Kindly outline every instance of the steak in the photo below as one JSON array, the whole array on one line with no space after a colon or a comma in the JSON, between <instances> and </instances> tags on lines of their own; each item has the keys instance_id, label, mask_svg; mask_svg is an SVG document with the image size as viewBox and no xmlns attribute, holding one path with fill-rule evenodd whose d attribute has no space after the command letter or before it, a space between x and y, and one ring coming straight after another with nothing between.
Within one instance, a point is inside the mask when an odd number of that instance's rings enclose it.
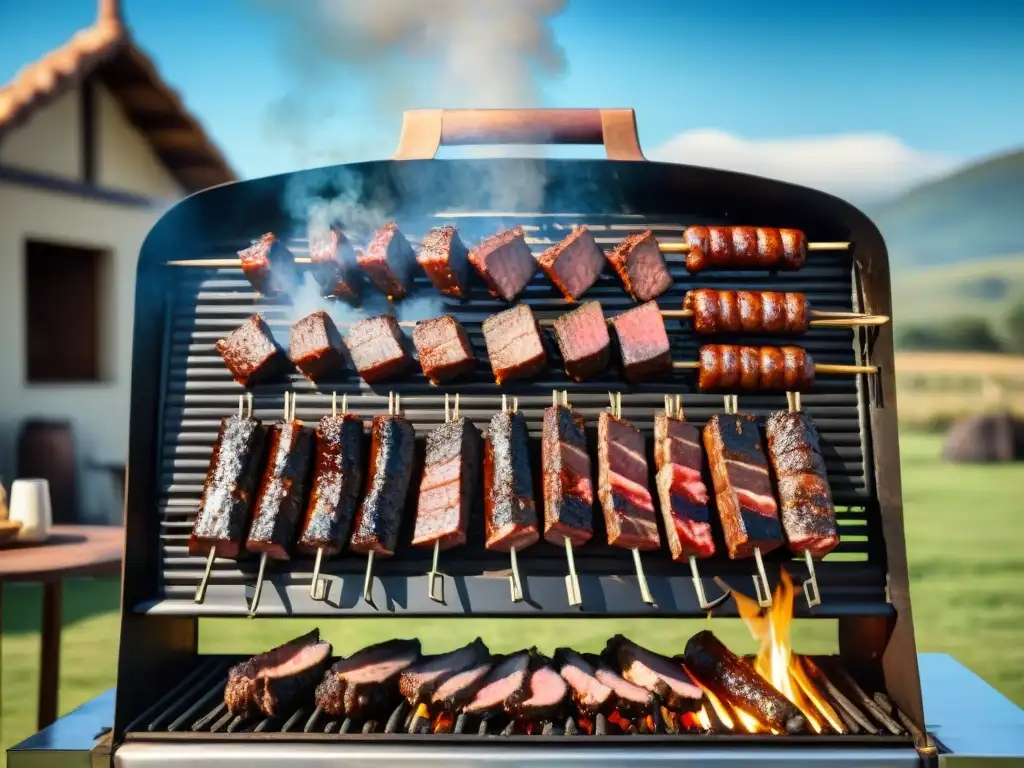
<instances>
[{"instance_id":1,"label":"steak","mask_svg":"<svg viewBox=\"0 0 1024 768\"><path fill-rule=\"evenodd\" d=\"M344 347L342 339L333 321L326 312L317 311L295 322L291 330L289 357L298 369L311 381L321 380L342 370L344 363Z\"/></svg>"},{"instance_id":2,"label":"steak","mask_svg":"<svg viewBox=\"0 0 1024 768\"><path fill-rule=\"evenodd\" d=\"M425 375L431 383L437 385L473 373L476 367L476 359L467 333L457 319L448 314L416 323L413 333L413 341L419 357L419 361Z\"/></svg>"},{"instance_id":3,"label":"steak","mask_svg":"<svg viewBox=\"0 0 1024 768\"><path fill-rule=\"evenodd\" d=\"M339 227L325 225L321 222L311 220L308 232L311 272L320 287L323 296L335 298L350 302L356 302L361 299L365 281L359 268L356 252Z\"/></svg>"},{"instance_id":4,"label":"steak","mask_svg":"<svg viewBox=\"0 0 1024 768\"><path fill-rule=\"evenodd\" d=\"M469 290L469 270L468 251L454 226L447 225L430 229L422 240L416 259L434 286L442 294L458 298L465 298Z\"/></svg>"},{"instance_id":5,"label":"steak","mask_svg":"<svg viewBox=\"0 0 1024 768\"><path fill-rule=\"evenodd\" d=\"M359 265L382 293L392 300L404 298L411 287L415 258L412 248L394 222L389 222L378 231L364 252L358 254L357 259Z\"/></svg>"},{"instance_id":6,"label":"steak","mask_svg":"<svg viewBox=\"0 0 1024 768\"><path fill-rule=\"evenodd\" d=\"M544 410L542 445L542 464L545 519L545 540L562 547L567 537L573 545L583 545L593 536L593 507L594 499L591 468L583 419L568 406L552 406Z\"/></svg>"},{"instance_id":7,"label":"steak","mask_svg":"<svg viewBox=\"0 0 1024 768\"><path fill-rule=\"evenodd\" d=\"M388 714L399 699L399 679L402 672L420 658L420 644L418 640L392 640L365 648L344 659L339 660L329 669L316 689L316 705L331 715L363 719Z\"/></svg>"},{"instance_id":8,"label":"steak","mask_svg":"<svg viewBox=\"0 0 1024 768\"><path fill-rule=\"evenodd\" d=\"M636 383L660 376L671 371L672 365L670 344L661 312L656 302L649 302L632 309L612 319L619 345L624 375L628 381Z\"/></svg>"},{"instance_id":9,"label":"steak","mask_svg":"<svg viewBox=\"0 0 1024 768\"><path fill-rule=\"evenodd\" d=\"M554 654L555 663L561 676L569 686L572 698L576 708L582 716L593 716L599 713L608 713L614 706L616 698L612 689L597 678L597 670L577 652L568 648L558 648Z\"/></svg>"},{"instance_id":10,"label":"steak","mask_svg":"<svg viewBox=\"0 0 1024 768\"><path fill-rule=\"evenodd\" d=\"M466 670L453 674L438 685L431 698L431 706L437 707L446 712L454 712L460 710L473 699L486 682L487 678L493 667L495 661L491 658L487 658Z\"/></svg>"},{"instance_id":11,"label":"steak","mask_svg":"<svg viewBox=\"0 0 1024 768\"><path fill-rule=\"evenodd\" d=\"M288 367L288 359L283 350L276 342L262 315L252 315L238 328L216 342L216 348L235 381L245 387L265 382L285 373Z\"/></svg>"},{"instance_id":12,"label":"steak","mask_svg":"<svg viewBox=\"0 0 1024 768\"><path fill-rule=\"evenodd\" d=\"M448 653L423 657L402 671L399 676L399 693L414 706L422 702L430 701L440 685L450 678L460 673L480 667L490 656L489 650L481 639L477 638L469 644Z\"/></svg>"},{"instance_id":13,"label":"steak","mask_svg":"<svg viewBox=\"0 0 1024 768\"><path fill-rule=\"evenodd\" d=\"M652 713L657 705L657 698L652 692L625 679L605 660L589 654L584 656L584 660L594 668L597 681L611 689L615 700L615 709L625 717L630 719Z\"/></svg>"},{"instance_id":14,"label":"steak","mask_svg":"<svg viewBox=\"0 0 1024 768\"><path fill-rule=\"evenodd\" d=\"M546 363L546 353L542 342L538 325L529 305L522 304L489 317L481 324L490 363L496 383L500 385L507 380L529 378L542 371Z\"/></svg>"},{"instance_id":15,"label":"steak","mask_svg":"<svg viewBox=\"0 0 1024 768\"><path fill-rule=\"evenodd\" d=\"M513 719L534 722L559 718L564 715L565 704L569 696L569 688L566 682L552 666L551 660L539 654L532 654L527 683L513 697L506 699L506 711Z\"/></svg>"},{"instance_id":16,"label":"steak","mask_svg":"<svg viewBox=\"0 0 1024 768\"><path fill-rule=\"evenodd\" d=\"M646 231L630 235L615 247L607 256L609 262L620 278L626 291L637 301L643 302L651 301L666 292L672 285L673 281L657 241L650 229Z\"/></svg>"},{"instance_id":17,"label":"steak","mask_svg":"<svg viewBox=\"0 0 1024 768\"><path fill-rule=\"evenodd\" d=\"M598 417L598 495L603 510L609 545L630 549L655 550L660 549L660 540L652 497L648 488L648 472L643 434L634 426L605 412Z\"/></svg>"},{"instance_id":18,"label":"steak","mask_svg":"<svg viewBox=\"0 0 1024 768\"><path fill-rule=\"evenodd\" d=\"M527 244L521 226L498 233L486 239L471 249L468 258L488 287L491 294L507 302L512 302L526 287L536 270L537 265Z\"/></svg>"},{"instance_id":19,"label":"steak","mask_svg":"<svg viewBox=\"0 0 1024 768\"><path fill-rule=\"evenodd\" d=\"M693 556L702 558L714 555L715 547L711 529L708 502L708 491L703 479L703 454L699 429L693 425L662 411L655 414L654 428L656 477L656 485L668 544L674 560L683 560Z\"/></svg>"},{"instance_id":20,"label":"steak","mask_svg":"<svg viewBox=\"0 0 1024 768\"><path fill-rule=\"evenodd\" d=\"M363 380L371 384L395 378L404 373L410 368L413 361L411 356L407 353L402 335L396 319L390 315L381 315L359 321L350 328L346 343L355 366Z\"/></svg>"},{"instance_id":21,"label":"steak","mask_svg":"<svg viewBox=\"0 0 1024 768\"><path fill-rule=\"evenodd\" d=\"M610 337L601 306L598 302L590 301L583 303L576 309L555 319L554 330L566 373L574 380L580 381L594 377L606 369L610 359Z\"/></svg>"},{"instance_id":22,"label":"steak","mask_svg":"<svg viewBox=\"0 0 1024 768\"><path fill-rule=\"evenodd\" d=\"M482 437L476 426L465 417L441 425L427 435L425 456L412 541L413 546L431 546L437 541L442 550L465 544L471 507L475 503L480 474L482 446Z\"/></svg>"},{"instance_id":23,"label":"steak","mask_svg":"<svg viewBox=\"0 0 1024 768\"><path fill-rule=\"evenodd\" d=\"M501 411L492 417L485 445L484 460L484 504L486 537L485 543L488 550L507 552L513 548L523 549L536 543L540 538L529 455L529 438L525 416L520 412Z\"/></svg>"},{"instance_id":24,"label":"steak","mask_svg":"<svg viewBox=\"0 0 1024 768\"><path fill-rule=\"evenodd\" d=\"M617 635L608 641L604 654L608 660L620 669L624 678L652 692L671 710L677 712L697 711L704 703L702 690L694 684L682 666L668 658L643 648L621 635Z\"/></svg>"},{"instance_id":25,"label":"steak","mask_svg":"<svg viewBox=\"0 0 1024 768\"><path fill-rule=\"evenodd\" d=\"M232 667L229 671L223 699L230 713L237 715L261 712L268 717L275 717L297 708L312 691L321 677L330 657L331 645L319 640L319 631L315 630Z\"/></svg>"},{"instance_id":26,"label":"steak","mask_svg":"<svg viewBox=\"0 0 1024 768\"><path fill-rule=\"evenodd\" d=\"M486 719L504 712L506 701L515 700L522 695L528 684L531 658L531 652L524 650L511 655L497 662L471 702L464 707L464 713Z\"/></svg>"},{"instance_id":27,"label":"steak","mask_svg":"<svg viewBox=\"0 0 1024 768\"><path fill-rule=\"evenodd\" d=\"M373 418L371 429L371 448L366 491L355 520L349 547L352 551L390 557L396 549L412 475L415 449L415 431L411 423L402 416L379 414Z\"/></svg>"},{"instance_id":28,"label":"steak","mask_svg":"<svg viewBox=\"0 0 1024 768\"><path fill-rule=\"evenodd\" d=\"M588 228L584 226L574 225L572 230L562 241L543 252L537 259L538 263L555 285L569 301L575 301L587 291L597 280L605 264L604 254Z\"/></svg>"},{"instance_id":29,"label":"steak","mask_svg":"<svg viewBox=\"0 0 1024 768\"><path fill-rule=\"evenodd\" d=\"M243 272L250 283L257 292L269 297L278 296L293 291L297 284L297 273L294 256L290 250L280 242L273 233L266 233L256 240L247 248L238 252Z\"/></svg>"}]
</instances>

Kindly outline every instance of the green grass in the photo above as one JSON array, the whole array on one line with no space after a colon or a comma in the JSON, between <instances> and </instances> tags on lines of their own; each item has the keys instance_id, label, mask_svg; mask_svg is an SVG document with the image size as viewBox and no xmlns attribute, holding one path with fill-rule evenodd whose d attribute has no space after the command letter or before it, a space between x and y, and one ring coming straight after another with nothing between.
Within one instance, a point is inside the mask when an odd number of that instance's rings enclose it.
<instances>
[{"instance_id":1,"label":"green grass","mask_svg":"<svg viewBox=\"0 0 1024 768\"><path fill-rule=\"evenodd\" d=\"M1024 464L970 467L943 465L938 461L940 438L910 434L902 437L904 494L914 610L919 650L950 653L1018 703L1024 706L1024 591L1019 586L1024 568L1024 534L1016 489L1024 487ZM704 622L652 620L487 621L483 620L434 621L387 619L316 622L342 654L378 639L400 636L420 636L427 651L443 650L480 634L496 650L508 650L534 643L547 650L563 643L584 649L597 649L615 631L627 631L658 650L679 652L686 640ZM66 712L114 684L118 630L116 581L70 581L65 588L65 625L61 678L61 712ZM39 588L10 584L5 591L0 745L11 745L34 732L38 656ZM203 651L259 651L309 628L306 620L212 620L201 623L201 644ZM834 622L798 622L795 633L796 648L810 653L835 650ZM748 633L739 621L718 620L714 629L738 651L754 650Z\"/></svg>"}]
</instances>

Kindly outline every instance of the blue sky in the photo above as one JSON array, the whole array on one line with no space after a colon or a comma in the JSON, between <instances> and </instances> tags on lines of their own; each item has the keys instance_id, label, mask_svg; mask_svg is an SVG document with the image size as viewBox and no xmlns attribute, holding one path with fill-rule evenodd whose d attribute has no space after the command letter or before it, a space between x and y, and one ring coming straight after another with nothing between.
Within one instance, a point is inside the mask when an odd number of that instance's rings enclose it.
<instances>
[{"instance_id":1,"label":"blue sky","mask_svg":"<svg viewBox=\"0 0 1024 768\"><path fill-rule=\"evenodd\" d=\"M741 142L721 149L756 165L765 154L784 155L809 136L822 138L821 155L800 155L809 166L846 153L827 142L841 133L886 140L899 161L908 163L906 177L939 172L960 162L1024 145L1024 44L1024 2L979 0L954 4L867 0L847 2L728 0L694 3L677 0L571 0L566 11L551 22L554 37L565 53L567 72L541 88L544 106L632 106L637 110L642 146L652 154L682 133L678 158L665 148L661 156L692 161L710 139L700 130L722 132ZM125 0L125 14L138 42L152 55L167 80L179 89L242 176L257 176L293 168L297 159L270 139L264 125L268 105L288 92L293 81L280 51L280 17L248 0L175 0L171 2ZM0 0L0 82L8 80L17 69L92 21L95 0L51 0L33 3ZM362 157L386 157L395 146L401 115L367 120L358 99L368 86L356 67L334 72L332 88L349 95L327 128L358 144ZM863 148L868 162L883 156L869 144ZM853 173L849 160L835 169L836 177ZM445 106L437 103L411 103L402 106Z\"/></svg>"}]
</instances>

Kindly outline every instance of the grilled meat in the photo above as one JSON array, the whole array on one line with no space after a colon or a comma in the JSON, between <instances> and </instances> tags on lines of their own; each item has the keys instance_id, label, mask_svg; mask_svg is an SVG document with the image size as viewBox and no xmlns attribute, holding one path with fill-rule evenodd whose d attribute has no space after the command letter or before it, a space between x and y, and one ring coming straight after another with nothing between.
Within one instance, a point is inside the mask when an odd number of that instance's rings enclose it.
<instances>
[{"instance_id":1,"label":"grilled meat","mask_svg":"<svg viewBox=\"0 0 1024 768\"><path fill-rule=\"evenodd\" d=\"M379 290L392 300L403 299L408 293L412 283L415 258L412 248L394 222L389 222L378 231L365 250L357 255L358 264Z\"/></svg>"},{"instance_id":2,"label":"grilled meat","mask_svg":"<svg viewBox=\"0 0 1024 768\"><path fill-rule=\"evenodd\" d=\"M472 701L463 708L464 713L486 719L505 712L506 701L514 701L521 697L528 684L531 658L531 651L523 650L496 662L481 688L477 692Z\"/></svg>"},{"instance_id":3,"label":"grilled meat","mask_svg":"<svg viewBox=\"0 0 1024 768\"><path fill-rule=\"evenodd\" d=\"M558 648L554 654L555 663L561 676L569 686L572 699L577 710L582 716L591 717L599 713L607 713L613 709L616 701L615 694L611 687L597 679L597 670L580 654L570 648Z\"/></svg>"},{"instance_id":4,"label":"grilled meat","mask_svg":"<svg viewBox=\"0 0 1024 768\"><path fill-rule=\"evenodd\" d=\"M700 348L698 388L704 391L730 390L807 392L812 389L815 376L814 360L803 348L792 346L775 347L769 346L705 345Z\"/></svg>"},{"instance_id":5,"label":"grilled meat","mask_svg":"<svg viewBox=\"0 0 1024 768\"><path fill-rule=\"evenodd\" d=\"M540 266L568 301L576 301L596 282L605 264L604 255L587 226L574 225L570 233L560 242L544 251L537 259Z\"/></svg>"},{"instance_id":6,"label":"grilled meat","mask_svg":"<svg viewBox=\"0 0 1024 768\"><path fill-rule=\"evenodd\" d=\"M683 309L692 313L692 327L697 334L747 333L768 334L803 334L809 330L810 318L806 299L803 294L791 292L718 290L706 288L688 291L684 298Z\"/></svg>"},{"instance_id":7,"label":"grilled meat","mask_svg":"<svg viewBox=\"0 0 1024 768\"><path fill-rule=\"evenodd\" d=\"M537 542L539 538L538 519L533 493L533 484L529 456L529 443L526 419L521 412L503 411L492 416L485 445L484 462L484 496L486 539L486 549L507 552L514 548L521 550Z\"/></svg>"},{"instance_id":8,"label":"grilled meat","mask_svg":"<svg viewBox=\"0 0 1024 768\"><path fill-rule=\"evenodd\" d=\"M755 548L766 554L782 545L783 541L777 506L772 492L767 461L761 446L761 435L754 416L747 414L715 414L705 427L703 434L715 490L716 504L721 521L730 558L737 559L752 556Z\"/></svg>"},{"instance_id":9,"label":"grilled meat","mask_svg":"<svg viewBox=\"0 0 1024 768\"><path fill-rule=\"evenodd\" d=\"M350 328L346 343L355 366L363 380L371 384L395 378L406 372L411 366L413 360L406 350L401 332L396 319L388 314L360 320Z\"/></svg>"},{"instance_id":10,"label":"grilled meat","mask_svg":"<svg viewBox=\"0 0 1024 768\"><path fill-rule=\"evenodd\" d=\"M316 454L312 486L303 527L298 544L299 548L310 554L322 548L327 555L337 554L347 541L363 484L363 423L361 418L353 413L337 416L325 416L320 419L316 433Z\"/></svg>"},{"instance_id":11,"label":"grilled meat","mask_svg":"<svg viewBox=\"0 0 1024 768\"><path fill-rule=\"evenodd\" d=\"M269 717L279 716L297 708L312 692L328 663L331 651L331 644L320 641L318 629L234 666L229 670L224 695L225 704L230 713L237 715L260 712Z\"/></svg>"},{"instance_id":12,"label":"grilled meat","mask_svg":"<svg viewBox=\"0 0 1024 768\"><path fill-rule=\"evenodd\" d=\"M458 298L464 298L468 295L470 278L468 252L455 227L447 225L430 229L422 240L416 259L436 289L442 294Z\"/></svg>"},{"instance_id":13,"label":"grilled meat","mask_svg":"<svg viewBox=\"0 0 1024 768\"><path fill-rule=\"evenodd\" d=\"M473 247L469 253L469 260L489 288L491 294L507 302L512 302L525 288L536 271L537 265L527 244L521 226L495 234Z\"/></svg>"},{"instance_id":14,"label":"grilled meat","mask_svg":"<svg viewBox=\"0 0 1024 768\"><path fill-rule=\"evenodd\" d=\"M272 560L290 560L289 549L295 541L296 529L305 507L305 497L313 464L315 448L315 434L298 420L289 420L276 423L269 429L268 454L252 523L246 544L247 551L267 554Z\"/></svg>"},{"instance_id":15,"label":"grilled meat","mask_svg":"<svg viewBox=\"0 0 1024 768\"><path fill-rule=\"evenodd\" d=\"M687 643L684 654L686 668L700 684L721 700L747 713L780 733L800 734L809 732L807 720L794 705L759 675L752 666L735 655L709 631L697 632Z\"/></svg>"},{"instance_id":16,"label":"grilled meat","mask_svg":"<svg viewBox=\"0 0 1024 768\"><path fill-rule=\"evenodd\" d=\"M266 233L256 240L247 248L238 252L243 272L250 283L257 292L271 297L290 292L297 284L297 273L294 256L288 248L281 243L273 233Z\"/></svg>"},{"instance_id":17,"label":"grilled meat","mask_svg":"<svg viewBox=\"0 0 1024 768\"><path fill-rule=\"evenodd\" d=\"M437 385L468 374L472 374L476 366L476 361L468 335L462 325L452 316L444 315L417 323L413 332L413 341L418 353L419 361L425 375L431 383Z\"/></svg>"},{"instance_id":18,"label":"grilled meat","mask_svg":"<svg viewBox=\"0 0 1024 768\"><path fill-rule=\"evenodd\" d=\"M781 523L791 551L799 556L808 550L815 559L823 557L838 545L840 539L836 521L835 509L820 446L820 436L809 413L780 411L772 414L767 421L765 430L767 439L768 455L775 475L779 497Z\"/></svg>"},{"instance_id":19,"label":"grilled meat","mask_svg":"<svg viewBox=\"0 0 1024 768\"><path fill-rule=\"evenodd\" d=\"M416 546L432 546L439 541L441 550L465 544L471 506L475 500L479 483L482 436L476 426L468 419L462 417L435 428L427 437L423 473L421 481L412 544Z\"/></svg>"},{"instance_id":20,"label":"grilled meat","mask_svg":"<svg viewBox=\"0 0 1024 768\"><path fill-rule=\"evenodd\" d=\"M656 483L668 545L674 560L684 560L692 556L703 558L714 554L715 547L711 529L708 505L708 491L703 479L703 454L700 432L694 425L659 411L655 416L654 428Z\"/></svg>"},{"instance_id":21,"label":"grilled meat","mask_svg":"<svg viewBox=\"0 0 1024 768\"><path fill-rule=\"evenodd\" d=\"M667 708L676 712L697 711L704 703L703 691L694 684L681 665L668 658L641 647L621 635L617 635L608 641L603 655L620 670L625 679L654 693Z\"/></svg>"},{"instance_id":22,"label":"grilled meat","mask_svg":"<svg viewBox=\"0 0 1024 768\"><path fill-rule=\"evenodd\" d=\"M521 304L489 317L481 324L490 363L496 383L500 385L507 380L532 377L541 371L546 363L546 353L542 342L538 325L532 311L528 305Z\"/></svg>"},{"instance_id":23,"label":"grilled meat","mask_svg":"<svg viewBox=\"0 0 1024 768\"><path fill-rule=\"evenodd\" d=\"M601 306L598 302L590 301L583 303L576 309L559 317L554 324L554 331L566 373L574 380L580 381L593 377L607 368L610 357L610 337Z\"/></svg>"},{"instance_id":24,"label":"grilled meat","mask_svg":"<svg viewBox=\"0 0 1024 768\"><path fill-rule=\"evenodd\" d=\"M396 705L399 698L399 680L402 672L420 658L420 644L418 640L392 640L367 647L335 663L324 675L315 692L316 704L330 715L364 719L387 714Z\"/></svg>"},{"instance_id":25,"label":"grilled meat","mask_svg":"<svg viewBox=\"0 0 1024 768\"><path fill-rule=\"evenodd\" d=\"M257 486L260 475L267 433L259 419L237 415L223 418L213 450L189 543L189 555L207 555L212 548L218 557L237 558L246 538Z\"/></svg>"},{"instance_id":26,"label":"grilled meat","mask_svg":"<svg viewBox=\"0 0 1024 768\"><path fill-rule=\"evenodd\" d=\"M684 231L684 240L690 248L686 258L686 268L691 273L714 270L759 269L793 271L801 269L806 261L806 238L800 230L737 226L691 226Z\"/></svg>"},{"instance_id":27,"label":"grilled meat","mask_svg":"<svg viewBox=\"0 0 1024 768\"><path fill-rule=\"evenodd\" d=\"M283 374L288 369L288 359L281 347L276 343L269 328L261 315L252 315L238 328L216 342L216 348L236 382L246 387L267 381Z\"/></svg>"},{"instance_id":28,"label":"grilled meat","mask_svg":"<svg viewBox=\"0 0 1024 768\"><path fill-rule=\"evenodd\" d=\"M399 676L399 693L414 706L422 702L429 702L441 685L451 678L461 673L477 669L490 658L489 649L479 637L464 647L447 653L423 657L402 671Z\"/></svg>"},{"instance_id":29,"label":"grilled meat","mask_svg":"<svg viewBox=\"0 0 1024 768\"><path fill-rule=\"evenodd\" d=\"M356 518L350 547L353 551L367 553L371 551L380 556L393 556L396 547L412 473L415 447L415 433L412 424L403 417L395 415L379 415L374 417L371 429L372 439L366 493Z\"/></svg>"},{"instance_id":30,"label":"grilled meat","mask_svg":"<svg viewBox=\"0 0 1024 768\"><path fill-rule=\"evenodd\" d=\"M586 654L583 658L595 671L595 676L598 681L612 690L615 701L615 708L625 717L630 719L650 714L658 704L658 698L650 691L623 678L619 672L610 665L608 661L596 655Z\"/></svg>"},{"instance_id":31,"label":"grilled meat","mask_svg":"<svg viewBox=\"0 0 1024 768\"><path fill-rule=\"evenodd\" d=\"M607 255L607 259L620 278L626 291L638 302L648 302L666 292L672 285L673 281L657 241L651 231L631 234L621 242Z\"/></svg>"},{"instance_id":32,"label":"grilled meat","mask_svg":"<svg viewBox=\"0 0 1024 768\"><path fill-rule=\"evenodd\" d=\"M590 464L583 419L567 406L553 406L544 410L542 445L543 488L545 516L544 532L546 540L561 547L566 537L575 545L583 545L593 536L593 506L594 498Z\"/></svg>"},{"instance_id":33,"label":"grilled meat","mask_svg":"<svg viewBox=\"0 0 1024 768\"><path fill-rule=\"evenodd\" d=\"M358 302L362 297L365 281L360 269L355 251L339 226L327 226L323 222L311 221L308 232L311 272L319 285L322 295L350 302Z\"/></svg>"},{"instance_id":34,"label":"grilled meat","mask_svg":"<svg viewBox=\"0 0 1024 768\"><path fill-rule=\"evenodd\" d=\"M460 710L474 699L477 693L485 684L489 674L493 668L495 661L492 657L487 657L469 668L451 675L442 681L436 688L431 698L431 707L446 712L455 712Z\"/></svg>"},{"instance_id":35,"label":"grilled meat","mask_svg":"<svg viewBox=\"0 0 1024 768\"><path fill-rule=\"evenodd\" d=\"M601 413L598 423L598 495L603 510L609 545L630 549L655 550L661 547L652 498L648 488L648 473L643 434L627 421L616 418L609 413Z\"/></svg>"},{"instance_id":36,"label":"grilled meat","mask_svg":"<svg viewBox=\"0 0 1024 768\"><path fill-rule=\"evenodd\" d=\"M317 311L295 322L291 330L289 357L298 369L311 381L319 381L341 370L344 364L344 348L342 339L333 321L326 312Z\"/></svg>"},{"instance_id":37,"label":"grilled meat","mask_svg":"<svg viewBox=\"0 0 1024 768\"><path fill-rule=\"evenodd\" d=\"M506 699L505 706L506 711L512 719L534 722L549 719L555 719L563 716L566 703L569 697L569 688L566 682L553 667L550 659L532 652L527 682L514 696Z\"/></svg>"},{"instance_id":38,"label":"grilled meat","mask_svg":"<svg viewBox=\"0 0 1024 768\"><path fill-rule=\"evenodd\" d=\"M672 365L670 344L661 312L656 302L649 302L632 309L616 317L612 321L619 344L624 374L629 382L639 382L660 376L671 370Z\"/></svg>"}]
</instances>

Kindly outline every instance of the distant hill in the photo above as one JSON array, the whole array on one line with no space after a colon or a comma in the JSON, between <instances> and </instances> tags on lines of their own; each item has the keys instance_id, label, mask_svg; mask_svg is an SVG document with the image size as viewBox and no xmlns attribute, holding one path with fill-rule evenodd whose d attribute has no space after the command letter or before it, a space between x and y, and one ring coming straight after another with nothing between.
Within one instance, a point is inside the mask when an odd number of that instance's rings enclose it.
<instances>
[{"instance_id":1,"label":"distant hill","mask_svg":"<svg viewBox=\"0 0 1024 768\"><path fill-rule=\"evenodd\" d=\"M943 178L914 188L891 202L870 207L866 210L881 230L886 240L894 272L929 266L948 265L1011 253L1024 253L1024 150L1019 150L973 164Z\"/></svg>"}]
</instances>

